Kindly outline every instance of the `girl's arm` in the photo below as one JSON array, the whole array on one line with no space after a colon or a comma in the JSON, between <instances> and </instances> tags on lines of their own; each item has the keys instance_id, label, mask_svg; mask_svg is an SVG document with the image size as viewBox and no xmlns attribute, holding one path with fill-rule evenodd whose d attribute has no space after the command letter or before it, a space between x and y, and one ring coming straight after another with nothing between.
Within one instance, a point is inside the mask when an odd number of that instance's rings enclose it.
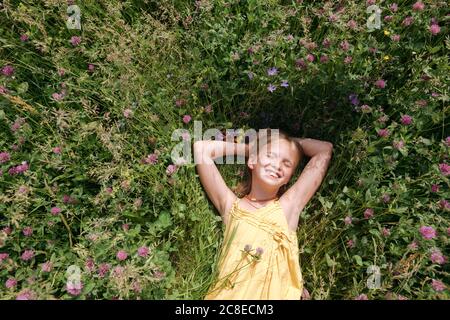
<instances>
[{"instance_id":1,"label":"girl's arm","mask_svg":"<svg viewBox=\"0 0 450 320\"><path fill-rule=\"evenodd\" d=\"M290 226L297 227L300 214L305 206L313 196L321 184L325 176L333 154L333 146L330 142L306 138L296 138L301 144L306 156L311 157L309 161L294 184L281 196L280 201L287 215L288 223Z\"/></svg>"},{"instance_id":2,"label":"girl's arm","mask_svg":"<svg viewBox=\"0 0 450 320\"><path fill-rule=\"evenodd\" d=\"M245 144L211 140L204 140L194 142L194 160L200 180L209 198L221 215L223 222L227 225L229 217L229 211L236 198L236 196L231 189L227 186L218 169L213 159L221 156L237 154L240 155L244 155L248 153L248 149Z\"/></svg>"}]
</instances>

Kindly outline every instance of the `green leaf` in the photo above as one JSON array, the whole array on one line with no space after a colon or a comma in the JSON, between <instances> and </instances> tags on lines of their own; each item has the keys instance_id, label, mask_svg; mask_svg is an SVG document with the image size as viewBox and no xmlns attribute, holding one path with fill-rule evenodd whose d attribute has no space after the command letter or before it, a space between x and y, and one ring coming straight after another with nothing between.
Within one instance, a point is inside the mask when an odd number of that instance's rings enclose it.
<instances>
[{"instance_id":1,"label":"green leaf","mask_svg":"<svg viewBox=\"0 0 450 320\"><path fill-rule=\"evenodd\" d=\"M362 258L358 255L354 255L353 257L358 265L361 266L363 265L362 260Z\"/></svg>"}]
</instances>

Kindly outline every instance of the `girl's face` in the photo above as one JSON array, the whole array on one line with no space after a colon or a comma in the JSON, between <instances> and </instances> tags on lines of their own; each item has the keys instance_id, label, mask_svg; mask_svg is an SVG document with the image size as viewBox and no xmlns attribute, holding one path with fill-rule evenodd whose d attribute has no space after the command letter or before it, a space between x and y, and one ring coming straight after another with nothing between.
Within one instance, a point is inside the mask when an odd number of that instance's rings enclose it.
<instances>
[{"instance_id":1,"label":"girl's face","mask_svg":"<svg viewBox=\"0 0 450 320\"><path fill-rule=\"evenodd\" d=\"M278 188L288 183L294 172L299 160L298 152L294 144L284 139L278 139L267 144L261 148L258 154L258 158L256 163L254 156L250 156L249 161L249 168L252 169L252 175L261 182Z\"/></svg>"}]
</instances>

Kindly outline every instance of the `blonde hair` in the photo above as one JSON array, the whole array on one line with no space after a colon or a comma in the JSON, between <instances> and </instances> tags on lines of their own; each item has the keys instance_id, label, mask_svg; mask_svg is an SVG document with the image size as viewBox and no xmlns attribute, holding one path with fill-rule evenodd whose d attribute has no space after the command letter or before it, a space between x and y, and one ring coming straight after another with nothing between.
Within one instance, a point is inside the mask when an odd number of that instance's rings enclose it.
<instances>
[{"instance_id":1,"label":"blonde hair","mask_svg":"<svg viewBox=\"0 0 450 320\"><path fill-rule=\"evenodd\" d=\"M277 135L270 131L274 129L266 128L268 129L259 130L257 134L251 149L249 150L249 154L258 154L264 145L270 144L275 135L278 139L283 139L289 142L294 143L297 149L299 157L299 161L294 169L294 173L299 165L302 161L304 157L304 151L301 145L298 141L287 134L287 133L280 129L275 129L278 130L278 135ZM238 196L242 197L249 194L251 190L252 186L252 170L247 166L248 160L247 158L245 171L244 176L244 180L240 182L237 186L233 191L238 194ZM279 188L277 195L279 197L286 192L288 188L288 183ZM258 153L255 153L257 149Z\"/></svg>"}]
</instances>

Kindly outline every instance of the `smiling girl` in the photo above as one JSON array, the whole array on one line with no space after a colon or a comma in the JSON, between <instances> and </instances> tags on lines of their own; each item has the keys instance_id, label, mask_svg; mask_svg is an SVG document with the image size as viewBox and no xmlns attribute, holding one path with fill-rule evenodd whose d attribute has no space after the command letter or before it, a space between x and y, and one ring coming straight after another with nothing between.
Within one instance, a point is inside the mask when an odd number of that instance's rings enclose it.
<instances>
[{"instance_id":1,"label":"smiling girl","mask_svg":"<svg viewBox=\"0 0 450 320\"><path fill-rule=\"evenodd\" d=\"M218 270L214 281L204 299L300 299L303 291L303 281L299 261L299 249L297 237L297 230L300 213L317 190L325 177L333 152L333 146L330 142L317 140L291 137L280 129L261 129L249 144L220 141L203 140L194 143L194 154L197 171L201 182L209 198L219 212L225 225L224 239L219 258ZM225 183L214 162L216 158L235 154L249 158L246 164L247 178L237 189L238 197ZM304 156L312 157L295 183L289 189L287 186Z\"/></svg>"}]
</instances>

